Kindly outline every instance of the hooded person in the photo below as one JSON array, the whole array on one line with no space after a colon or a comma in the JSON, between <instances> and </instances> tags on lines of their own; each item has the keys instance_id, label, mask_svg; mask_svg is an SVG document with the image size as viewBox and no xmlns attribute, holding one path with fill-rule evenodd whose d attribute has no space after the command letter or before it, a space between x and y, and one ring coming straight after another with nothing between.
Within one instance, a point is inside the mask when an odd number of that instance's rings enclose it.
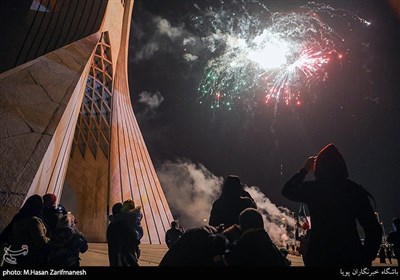
<instances>
[{"instance_id":1,"label":"hooded person","mask_svg":"<svg viewBox=\"0 0 400 280\"><path fill-rule=\"evenodd\" d=\"M213 203L210 215L209 221L209 225L217 227L223 224L225 228L227 228L235 224L239 224L239 215L244 209L249 208L257 208L256 204L249 194L244 192L243 184L238 176L234 175L230 175L226 178L222 187L222 191L220 197Z\"/></svg>"},{"instance_id":2,"label":"hooded person","mask_svg":"<svg viewBox=\"0 0 400 280\"><path fill-rule=\"evenodd\" d=\"M312 225L312 232L310 236L307 254L308 263L312 266L370 266L375 258L381 242L382 229L375 215L369 200L370 194L360 185L348 179L348 170L343 157L339 151L332 143L322 149L316 157L311 157L306 160L304 167L287 182L282 190L283 196L294 201L306 203L309 209ZM357 230L357 220L363 229L365 236L365 240L363 245ZM304 181L307 174L314 169L315 181Z\"/></svg>"}]
</instances>

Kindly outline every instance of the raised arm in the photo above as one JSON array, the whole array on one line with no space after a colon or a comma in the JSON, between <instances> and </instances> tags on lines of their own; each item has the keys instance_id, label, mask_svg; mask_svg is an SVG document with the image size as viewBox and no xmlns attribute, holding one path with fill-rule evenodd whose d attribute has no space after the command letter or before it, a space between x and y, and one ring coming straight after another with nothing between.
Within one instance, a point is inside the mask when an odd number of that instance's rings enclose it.
<instances>
[{"instance_id":1,"label":"raised arm","mask_svg":"<svg viewBox=\"0 0 400 280\"><path fill-rule=\"evenodd\" d=\"M282 190L282 195L291 200L301 202L305 202L306 198L306 196L304 190L304 186L303 182L307 173L306 169L302 169L292 177L285 185Z\"/></svg>"},{"instance_id":2,"label":"raised arm","mask_svg":"<svg viewBox=\"0 0 400 280\"><path fill-rule=\"evenodd\" d=\"M313 170L314 166L315 157L309 157L306 161L303 168L288 181L285 185L282 190L282 195L291 200L297 201L300 202L306 202L307 198L307 189L305 185L303 183L306 176L309 171Z\"/></svg>"}]
</instances>

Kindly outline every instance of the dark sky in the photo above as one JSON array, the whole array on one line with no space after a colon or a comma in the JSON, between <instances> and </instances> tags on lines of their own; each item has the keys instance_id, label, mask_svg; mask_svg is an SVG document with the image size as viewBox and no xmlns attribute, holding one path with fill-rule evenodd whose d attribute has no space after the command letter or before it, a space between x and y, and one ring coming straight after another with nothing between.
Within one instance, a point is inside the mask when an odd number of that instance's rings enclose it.
<instances>
[{"instance_id":1,"label":"dark sky","mask_svg":"<svg viewBox=\"0 0 400 280\"><path fill-rule=\"evenodd\" d=\"M279 103L276 111L274 106L267 106L256 98L237 103L231 108L211 109L207 100L200 104L198 90L207 62L213 55L206 51L205 42L191 45L190 53L196 55L196 60L188 61L182 57L186 52L183 40L190 37L199 38L208 34L208 27L201 19L209 9L220 12L226 9L235 14L236 18L251 17L267 22L269 13L260 13L264 8L282 13L299 12L304 1L226 1L222 5L220 1L182 0L136 0L131 32L129 72L133 106L153 162L158 167L166 160L186 159L202 164L218 177L237 173L247 185L259 186L273 202L297 211L299 205L286 199L280 194L283 184L300 168L307 157L315 154L328 143L335 143L343 155L347 163L351 179L363 185L376 199L378 213L389 231L392 216L400 216L400 75L400 32L398 18L384 1L325 1L344 18L328 23L347 40L337 46L347 55L341 63L330 63L325 67L326 79L322 79L306 90L307 96L301 106L287 106ZM139 101L142 92L155 93L165 98L158 108L153 102L153 108ZM354 15L371 22L369 26L356 24ZM171 32L158 30L160 22L166 23Z\"/></svg>"}]
</instances>

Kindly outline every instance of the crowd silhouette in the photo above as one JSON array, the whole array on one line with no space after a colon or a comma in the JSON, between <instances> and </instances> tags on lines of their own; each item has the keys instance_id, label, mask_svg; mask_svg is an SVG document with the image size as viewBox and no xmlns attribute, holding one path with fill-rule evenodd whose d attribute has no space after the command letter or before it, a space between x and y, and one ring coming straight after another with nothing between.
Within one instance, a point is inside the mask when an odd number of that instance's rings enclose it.
<instances>
[{"instance_id":1,"label":"crowd silhouette","mask_svg":"<svg viewBox=\"0 0 400 280\"><path fill-rule=\"evenodd\" d=\"M74 267L79 266L80 262L79 254L85 252L88 248L87 242L82 233L77 230L75 226L77 222L74 216L66 211L61 205L56 205L57 197L53 194L47 194L43 196L37 195L31 195L25 202L19 211L0 235L0 241L2 248L6 248L10 258L5 255L3 266L44 267L42 266L61 267ZM23 248L28 249L22 254L17 254L13 255L13 252L19 252Z\"/></svg>"},{"instance_id":2,"label":"crowd silhouette","mask_svg":"<svg viewBox=\"0 0 400 280\"><path fill-rule=\"evenodd\" d=\"M171 228L166 232L165 239L168 249L159 266L256 266L289 267L291 263L287 256L288 252L302 254L304 266L365 267L371 266L378 253L382 263L386 263L386 257L392 265L392 258L396 258L399 266L400 250L400 218L393 218L393 231L388 234L387 243L382 243L382 229L370 201L374 200L371 194L362 186L350 180L345 160L334 144L328 144L315 156L309 157L302 168L283 186L282 195L289 199L305 204L309 208L312 231L307 221L307 226L300 235L301 225L297 227L295 238L300 245L298 250L288 244L286 248L278 248L271 239L265 227L265 219L257 209L257 205L238 176L230 175L224 180L220 197L212 205L208 225L184 230L179 225L179 220L171 221ZM19 252L14 256L10 255L2 265L6 267L13 265L32 267L40 266L75 267L80 265L80 254L88 251L88 245L84 236L76 227L76 218L61 205L57 205L57 197L53 194L31 195L0 235L0 243L6 252ZM113 205L106 233L110 266L138 266L141 253L140 246L144 232L141 223L143 216L140 205L136 205L132 199ZM362 241L357 229L357 223L362 227L365 237ZM314 172L315 180L305 181L306 175Z\"/></svg>"}]
</instances>

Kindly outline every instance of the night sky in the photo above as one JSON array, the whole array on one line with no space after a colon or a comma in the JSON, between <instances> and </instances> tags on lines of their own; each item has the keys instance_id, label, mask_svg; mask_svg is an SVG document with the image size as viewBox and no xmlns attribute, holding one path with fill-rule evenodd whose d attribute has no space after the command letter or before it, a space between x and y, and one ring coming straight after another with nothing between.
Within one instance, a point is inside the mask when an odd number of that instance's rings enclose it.
<instances>
[{"instance_id":1,"label":"night sky","mask_svg":"<svg viewBox=\"0 0 400 280\"><path fill-rule=\"evenodd\" d=\"M400 75L400 33L398 17L384 1L326 1L335 16L327 24L345 40L335 44L338 52L334 55L343 54L343 60L335 59L323 66L310 83L296 82L297 88L301 88L301 104L286 104L282 100L276 105L263 103L262 84L238 93L243 99L232 99L228 106L215 107L214 99L202 96L198 89L204 77L207 62L220 54L222 46L211 52L209 44L201 39L217 31L206 24L215 19L205 17L208 10L218 14L224 13L234 15L231 20L239 25L248 19L259 19L258 26L268 27L270 15L276 11L283 16L292 12L301 14L304 1L241 1L161 0L136 0L132 22L129 61L129 81L133 106L150 154L158 170L168 160L173 162L182 159L203 165L216 176L239 175L247 185L259 187L275 204L285 206L294 211L298 210L299 204L284 198L280 193L284 183L301 168L306 158L317 153L325 144L334 143L342 153L347 163L351 179L365 187L376 199L378 211L386 229L390 230L392 216L400 216ZM325 21L328 15L321 13L319 19ZM252 27L250 37L260 31ZM369 24L361 24L359 19L365 19Z\"/></svg>"}]
</instances>

